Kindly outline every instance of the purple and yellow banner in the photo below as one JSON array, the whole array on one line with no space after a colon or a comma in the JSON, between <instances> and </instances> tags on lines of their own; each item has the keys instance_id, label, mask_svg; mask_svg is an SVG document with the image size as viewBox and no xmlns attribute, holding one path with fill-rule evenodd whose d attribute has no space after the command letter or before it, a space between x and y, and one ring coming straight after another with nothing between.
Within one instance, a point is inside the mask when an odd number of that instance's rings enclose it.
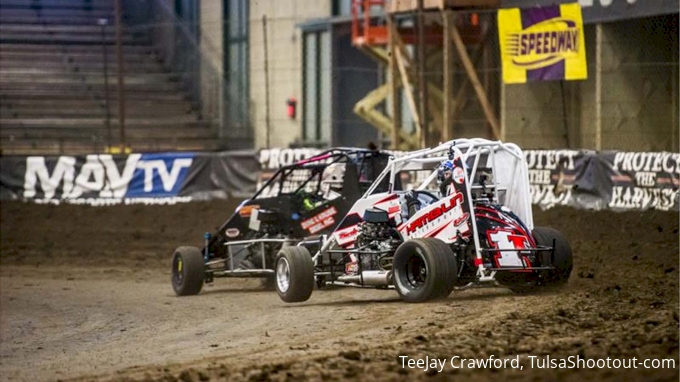
<instances>
[{"instance_id":1,"label":"purple and yellow banner","mask_svg":"<svg viewBox=\"0 0 680 382\"><path fill-rule=\"evenodd\" d=\"M587 79L587 66L581 8L577 2L561 5L527 9L518 8L499 10L498 17L499 38L503 69L503 82L508 83L525 83L529 81L568 80Z\"/></svg>"}]
</instances>

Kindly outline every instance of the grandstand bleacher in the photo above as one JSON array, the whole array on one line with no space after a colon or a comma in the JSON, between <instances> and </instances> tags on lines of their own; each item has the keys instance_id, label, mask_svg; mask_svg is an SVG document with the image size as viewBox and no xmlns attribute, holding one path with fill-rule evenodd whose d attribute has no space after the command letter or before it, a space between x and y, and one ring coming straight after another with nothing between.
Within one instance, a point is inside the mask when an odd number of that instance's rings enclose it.
<instances>
[{"instance_id":1,"label":"grandstand bleacher","mask_svg":"<svg viewBox=\"0 0 680 382\"><path fill-rule=\"evenodd\" d=\"M113 26L113 0L0 0L0 147L3 154L80 154L106 151L109 143L109 132L106 121L106 102L103 43L107 50L107 62L110 126L112 147L120 145L117 71L115 43L115 30ZM126 145L133 151L210 150L217 148L213 130L201 117L200 108L182 88L179 76L166 66L156 52L148 34L126 28L123 36ZM98 22L102 17L109 20L104 35Z\"/></svg>"}]
</instances>

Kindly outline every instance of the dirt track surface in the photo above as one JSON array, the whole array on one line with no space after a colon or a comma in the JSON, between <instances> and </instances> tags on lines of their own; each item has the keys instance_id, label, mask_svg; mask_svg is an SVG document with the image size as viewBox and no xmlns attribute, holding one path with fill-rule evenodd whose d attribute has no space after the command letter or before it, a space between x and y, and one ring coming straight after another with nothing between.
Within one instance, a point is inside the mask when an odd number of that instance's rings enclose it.
<instances>
[{"instance_id":1,"label":"dirt track surface","mask_svg":"<svg viewBox=\"0 0 680 382\"><path fill-rule=\"evenodd\" d=\"M575 267L567 287L559 292L519 296L500 288L455 292L446 300L424 304L403 304L394 291L346 289L315 291L308 303L290 305L281 302L275 292L262 291L257 280L218 280L197 296L176 298L169 282L170 253L176 245L200 245L203 231L215 228L233 210L234 202L214 202L162 207L127 206L121 207L44 206L14 203L1 203L0 306L0 380L19 381L82 380L115 381L140 380L158 381L253 380L446 380L460 377L470 380L678 380L678 214L654 212L637 213L586 212L568 209L535 210L536 225L551 225L564 233L570 241L575 255ZM675 358L675 369L593 369L564 370L531 368L529 356L548 355L555 359L579 355L586 358ZM448 366L440 373L401 368L400 357L475 358L520 356L524 369L460 370Z\"/></svg>"}]
</instances>

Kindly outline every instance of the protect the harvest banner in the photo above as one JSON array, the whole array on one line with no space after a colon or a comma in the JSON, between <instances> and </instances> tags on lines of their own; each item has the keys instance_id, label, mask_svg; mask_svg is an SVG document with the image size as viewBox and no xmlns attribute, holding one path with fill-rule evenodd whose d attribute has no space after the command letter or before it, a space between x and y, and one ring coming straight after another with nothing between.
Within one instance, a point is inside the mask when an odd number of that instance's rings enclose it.
<instances>
[{"instance_id":1,"label":"protect the harvest banner","mask_svg":"<svg viewBox=\"0 0 680 382\"><path fill-rule=\"evenodd\" d=\"M620 152L612 151L598 152L583 150L525 150L525 154L528 163L531 188L532 203L542 208L550 208L557 205L562 205L595 210L607 209L616 210L648 210L653 209L666 211L679 209L680 165L680 154L665 152L646 153L642 152Z\"/></svg>"},{"instance_id":2,"label":"protect the harvest banner","mask_svg":"<svg viewBox=\"0 0 680 382\"><path fill-rule=\"evenodd\" d=\"M577 2L561 5L523 9L517 8L499 10L498 18L499 43L501 52L503 79L504 83L525 83L529 81L568 80L587 79L587 62L581 8Z\"/></svg>"}]
</instances>

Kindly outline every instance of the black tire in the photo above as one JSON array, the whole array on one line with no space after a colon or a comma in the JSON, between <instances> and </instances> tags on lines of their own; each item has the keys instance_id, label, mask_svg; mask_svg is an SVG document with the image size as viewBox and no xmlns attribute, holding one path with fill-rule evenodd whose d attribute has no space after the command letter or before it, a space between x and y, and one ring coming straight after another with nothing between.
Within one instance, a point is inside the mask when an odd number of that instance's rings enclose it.
<instances>
[{"instance_id":1,"label":"black tire","mask_svg":"<svg viewBox=\"0 0 680 382\"><path fill-rule=\"evenodd\" d=\"M555 244L554 254L554 270L540 272L537 280L519 285L507 285L511 290L520 294L533 292L546 289L550 289L562 287L567 283L573 267L573 257L571 248L565 237L558 231L549 227L535 227L532 233L537 245L553 247L553 239Z\"/></svg>"},{"instance_id":2,"label":"black tire","mask_svg":"<svg viewBox=\"0 0 680 382\"><path fill-rule=\"evenodd\" d=\"M544 283L547 286L556 287L566 285L573 268L573 257L571 248L565 237L558 231L549 227L536 227L532 233L536 241L537 245L549 246L553 247L553 238L555 242L554 265L556 269L545 273Z\"/></svg>"},{"instance_id":3,"label":"black tire","mask_svg":"<svg viewBox=\"0 0 680 382\"><path fill-rule=\"evenodd\" d=\"M203 256L197 247L182 246L177 248L174 253L172 265L172 285L174 290L178 296L196 295L201 291L205 277L205 268Z\"/></svg>"},{"instance_id":4,"label":"black tire","mask_svg":"<svg viewBox=\"0 0 680 382\"><path fill-rule=\"evenodd\" d=\"M307 301L311 295L314 288L315 281L314 274L314 266L310 252L305 247L291 246L281 248L276 259L276 290L282 300L290 303Z\"/></svg>"},{"instance_id":5,"label":"black tire","mask_svg":"<svg viewBox=\"0 0 680 382\"><path fill-rule=\"evenodd\" d=\"M446 297L451 293L457 280L457 262L454 254L450 247L439 239L431 238L424 238L405 241L399 246L395 253L393 262L394 284L403 301L416 303Z\"/></svg>"}]
</instances>

